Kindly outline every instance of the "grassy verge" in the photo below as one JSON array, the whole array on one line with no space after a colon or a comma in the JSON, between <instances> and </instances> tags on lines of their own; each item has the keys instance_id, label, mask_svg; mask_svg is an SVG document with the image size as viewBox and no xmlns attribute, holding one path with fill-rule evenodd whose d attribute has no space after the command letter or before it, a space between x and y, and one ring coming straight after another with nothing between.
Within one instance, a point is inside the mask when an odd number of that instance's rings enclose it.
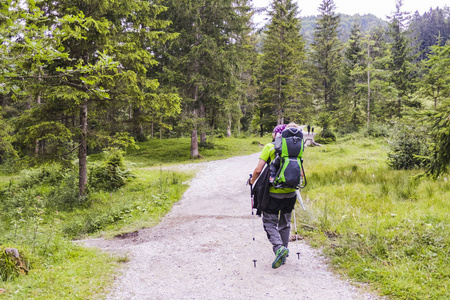
<instances>
[{"instance_id":1,"label":"grassy verge","mask_svg":"<svg viewBox=\"0 0 450 300\"><path fill-rule=\"evenodd\" d=\"M261 151L259 144L268 142L270 137L263 138L244 138L217 139L200 147L200 152L204 159L196 160L189 159L190 139L153 140L140 144L141 150L130 152L125 158L132 172L133 176L125 186L113 192L99 191L90 191L89 198L82 203L78 202L76 187L76 171L70 172L54 165L44 167L37 170L26 170L13 176L0 176L0 248L15 247L25 254L30 271L27 276L23 275L16 278L12 276L0 279L0 287L7 290L0 297L7 299L101 299L124 258L108 255L92 249L86 249L75 244L70 240L91 236L103 236L108 238L122 233L156 225L181 197L194 173L183 173L163 170L165 165L170 164L197 162L221 159L237 155L244 155ZM95 155L89 161L98 161L102 159L102 155Z\"/></svg>"},{"instance_id":2,"label":"grassy verge","mask_svg":"<svg viewBox=\"0 0 450 300\"><path fill-rule=\"evenodd\" d=\"M178 139L150 140L139 144L140 149L127 152L127 160L132 163L137 167L142 167L155 166L161 164L173 164L194 162L190 157L190 138L180 138ZM204 144L200 144L199 151L203 158L199 161L206 161L223 159L238 155L245 155L257 152L262 150L259 144L265 144L271 141L270 135L264 137L238 138L217 138Z\"/></svg>"},{"instance_id":3,"label":"grassy verge","mask_svg":"<svg viewBox=\"0 0 450 300\"><path fill-rule=\"evenodd\" d=\"M371 283L385 295L398 299L448 299L450 276L449 250L450 246L449 222L450 176L443 177L436 181L428 179L414 180L413 176L419 171L392 171L385 165L386 157L385 143L383 139L377 139L357 137L357 139L346 138L335 144L324 147L308 148L305 154L305 166L308 177L308 185L302 193L308 212L303 212L297 207L300 217L298 221L309 226L303 226L302 232L314 246L322 247L338 270L359 281Z\"/></svg>"}]
</instances>

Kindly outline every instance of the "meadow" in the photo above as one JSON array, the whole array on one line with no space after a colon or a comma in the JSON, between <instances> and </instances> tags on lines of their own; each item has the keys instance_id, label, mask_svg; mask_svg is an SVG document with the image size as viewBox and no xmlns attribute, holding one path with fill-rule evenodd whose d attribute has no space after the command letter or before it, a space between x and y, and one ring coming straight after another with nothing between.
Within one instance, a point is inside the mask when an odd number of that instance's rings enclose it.
<instances>
[{"instance_id":1,"label":"meadow","mask_svg":"<svg viewBox=\"0 0 450 300\"><path fill-rule=\"evenodd\" d=\"M399 171L390 169L386 163L388 147L384 138L373 139L362 136L352 136L339 139L337 143L323 147L308 148L305 154L305 167L309 185L301 192L308 211L297 208L299 226L302 233L311 244L322 249L337 271L359 282L369 283L382 294L395 299L448 299L450 272L449 250L450 246L449 219L450 211L450 175L442 176L435 181L418 176L423 171Z\"/></svg>"}]
</instances>

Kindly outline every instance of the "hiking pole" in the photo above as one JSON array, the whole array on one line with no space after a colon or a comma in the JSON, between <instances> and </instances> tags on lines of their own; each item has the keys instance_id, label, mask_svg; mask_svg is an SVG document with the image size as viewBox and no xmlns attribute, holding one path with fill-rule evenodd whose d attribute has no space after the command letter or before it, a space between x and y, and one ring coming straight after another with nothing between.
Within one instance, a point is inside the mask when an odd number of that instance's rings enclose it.
<instances>
[{"instance_id":1,"label":"hiking pole","mask_svg":"<svg viewBox=\"0 0 450 300\"><path fill-rule=\"evenodd\" d=\"M295 206L293 210L294 212L294 222L295 238L297 246L297 253L296 253L298 257L298 260L300 260L300 254L298 242L299 238L298 240L298 233L297 228L296 217Z\"/></svg>"},{"instance_id":2,"label":"hiking pole","mask_svg":"<svg viewBox=\"0 0 450 300\"><path fill-rule=\"evenodd\" d=\"M250 183L252 178L252 174L249 174L249 179L247 183L248 184L250 184L251 199L252 219L252 237L253 241L257 241L255 239L255 233L254 216L254 200L253 195L252 184ZM254 257L253 261L255 269L256 267L256 263L257 261Z\"/></svg>"},{"instance_id":3,"label":"hiking pole","mask_svg":"<svg viewBox=\"0 0 450 300\"><path fill-rule=\"evenodd\" d=\"M297 196L297 198L300 203L303 210L306 211L306 210L303 203L301 195L299 190L296 190L295 192Z\"/></svg>"},{"instance_id":4,"label":"hiking pole","mask_svg":"<svg viewBox=\"0 0 450 300\"><path fill-rule=\"evenodd\" d=\"M303 189L307 184L306 175L304 171L303 164L303 160L302 158L301 163L302 172L304 180L304 185L299 187L301 189ZM306 211L305 207L303 203L301 195L299 190L297 189L295 192L299 201L301 205L303 210Z\"/></svg>"}]
</instances>

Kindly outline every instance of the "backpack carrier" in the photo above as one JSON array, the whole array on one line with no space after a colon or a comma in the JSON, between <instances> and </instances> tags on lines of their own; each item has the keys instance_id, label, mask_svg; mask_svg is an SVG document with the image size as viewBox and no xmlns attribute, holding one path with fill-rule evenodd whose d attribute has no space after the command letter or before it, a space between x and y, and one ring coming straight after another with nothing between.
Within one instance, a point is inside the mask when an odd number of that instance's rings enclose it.
<instances>
[{"instance_id":1,"label":"backpack carrier","mask_svg":"<svg viewBox=\"0 0 450 300\"><path fill-rule=\"evenodd\" d=\"M290 127L285 129L275 140L275 151L276 155L274 160L270 165L270 169L269 182L276 188L284 188L297 189L305 187L301 185L303 180L302 175L302 158L304 147L303 134L301 130L297 128Z\"/></svg>"}]
</instances>

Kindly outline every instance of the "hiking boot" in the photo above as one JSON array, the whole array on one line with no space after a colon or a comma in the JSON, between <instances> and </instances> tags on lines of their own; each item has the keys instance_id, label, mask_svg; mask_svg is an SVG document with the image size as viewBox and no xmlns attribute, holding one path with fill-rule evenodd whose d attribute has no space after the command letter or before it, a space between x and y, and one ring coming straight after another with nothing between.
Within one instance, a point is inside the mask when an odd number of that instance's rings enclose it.
<instances>
[{"instance_id":1,"label":"hiking boot","mask_svg":"<svg viewBox=\"0 0 450 300\"><path fill-rule=\"evenodd\" d=\"M285 260L287 255L288 255L289 251L286 247L282 246L277 250L276 255L276 257L273 263L272 264L272 268L275 268L273 269L280 267Z\"/></svg>"}]
</instances>

